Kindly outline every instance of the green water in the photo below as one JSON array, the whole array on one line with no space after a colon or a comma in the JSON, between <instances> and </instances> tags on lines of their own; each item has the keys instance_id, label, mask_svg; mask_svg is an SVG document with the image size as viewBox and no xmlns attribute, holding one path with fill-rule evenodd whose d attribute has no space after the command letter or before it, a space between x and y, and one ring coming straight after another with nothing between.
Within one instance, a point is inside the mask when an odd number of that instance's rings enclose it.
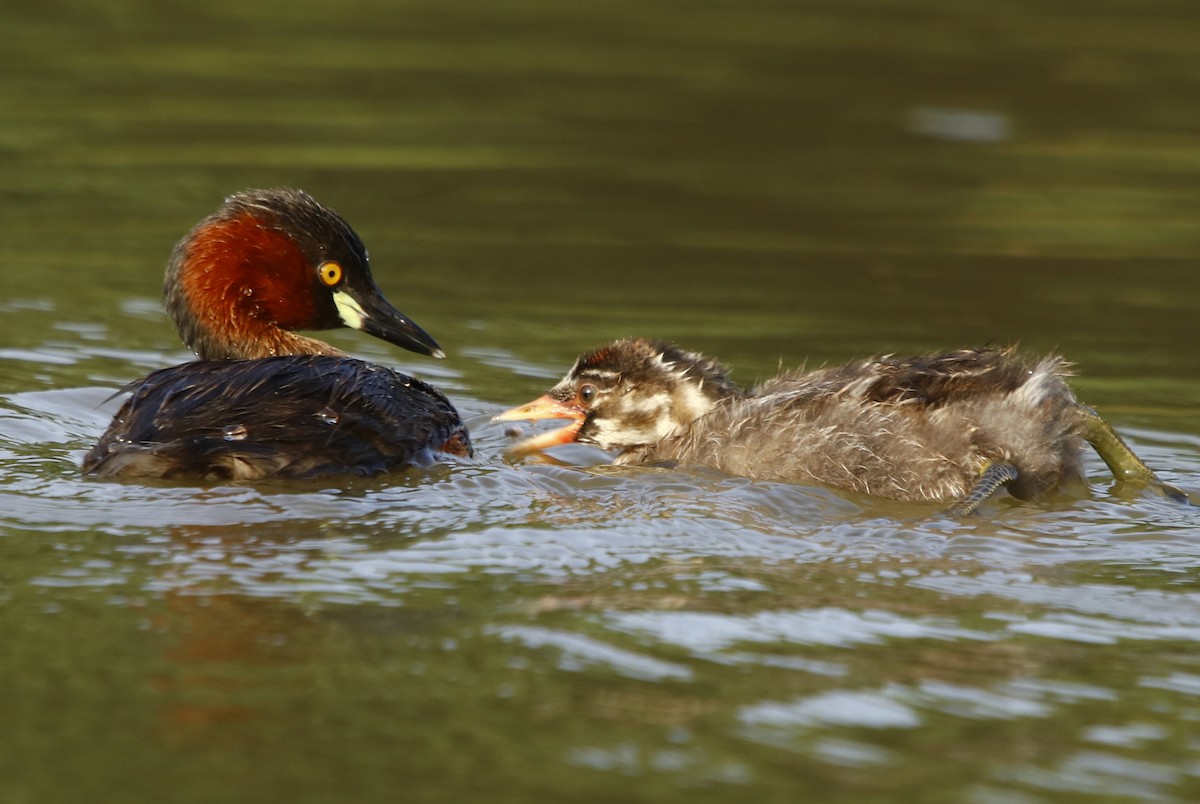
<instances>
[{"instance_id":1,"label":"green water","mask_svg":"<svg viewBox=\"0 0 1200 804\"><path fill-rule=\"evenodd\" d=\"M722 357L746 383L789 366L992 342L1063 353L1078 366L1077 388L1166 479L1200 496L1200 270L1200 13L1192 3L668 2L151 3L9 4L0 65L0 415L0 802L641 801L1188 801L1200 798L1200 517L1163 499L1112 488L1098 459L1088 459L1093 496L1025 506L1001 499L976 520L953 523L921 507L696 472L506 464L492 414L545 390L581 351L618 336L653 335ZM370 248L375 276L391 300L439 339L450 359L427 360L350 332L328 334L339 346L438 383L472 422L478 461L371 481L208 487L81 480L77 462L112 414L111 391L151 369L187 359L159 304L162 267L173 243L232 190L273 185L300 186L348 217Z\"/></svg>"}]
</instances>

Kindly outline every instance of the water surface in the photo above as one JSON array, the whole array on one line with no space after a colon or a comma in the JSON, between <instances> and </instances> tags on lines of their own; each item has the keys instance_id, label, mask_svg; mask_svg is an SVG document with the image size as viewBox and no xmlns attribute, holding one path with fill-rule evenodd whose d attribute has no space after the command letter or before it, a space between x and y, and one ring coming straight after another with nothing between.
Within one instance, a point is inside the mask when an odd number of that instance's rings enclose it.
<instances>
[{"instance_id":1,"label":"water surface","mask_svg":"<svg viewBox=\"0 0 1200 804\"><path fill-rule=\"evenodd\" d=\"M0 800L13 801L954 801L1193 800L1200 796L1200 531L1196 514L1155 496L1112 486L1099 459L1088 459L1092 495L1029 505L1000 499L968 522L926 508L691 470L627 469L506 462L491 414L545 390L582 350L628 334L660 337L722 357L747 384L787 367L993 342L1063 353L1077 365L1076 387L1168 481L1200 494L1200 354L1195 350L1200 258L1200 26L1191 4L1012 4L698 2L211 4L186 9L138 1L103 7L84 2L10 9L0 95L0 251L10 269L0 304L0 670L4 683ZM344 214L364 237L384 292L444 345L451 359L435 363L345 331L328 335L339 346L438 383L473 423L478 459L387 478L222 486L82 480L76 466L119 402L112 391L149 370L188 358L159 306L162 267L174 241L234 189L299 185Z\"/></svg>"}]
</instances>

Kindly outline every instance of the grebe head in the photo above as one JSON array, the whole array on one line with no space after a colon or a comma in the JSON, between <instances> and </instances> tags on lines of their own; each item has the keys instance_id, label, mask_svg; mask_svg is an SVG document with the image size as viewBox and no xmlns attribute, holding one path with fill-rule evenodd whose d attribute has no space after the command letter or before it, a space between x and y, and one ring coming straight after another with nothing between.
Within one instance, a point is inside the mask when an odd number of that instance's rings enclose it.
<instances>
[{"instance_id":1,"label":"grebe head","mask_svg":"<svg viewBox=\"0 0 1200 804\"><path fill-rule=\"evenodd\" d=\"M169 260L164 283L165 304L186 345L204 359L263 357L280 354L342 354L339 350L319 340L299 335L295 331L352 327L418 353L439 357L445 355L430 336L387 302L370 274L367 251L356 233L344 219L303 192L290 189L247 190L230 196L217 212L200 222L176 245Z\"/></svg>"},{"instance_id":2,"label":"grebe head","mask_svg":"<svg viewBox=\"0 0 1200 804\"><path fill-rule=\"evenodd\" d=\"M728 378L724 367L709 358L657 341L629 338L582 355L568 374L543 397L494 417L494 421L515 421L564 418L572 421L565 427L528 439L509 448L512 453L523 454L572 441L593 444L603 449L624 450L652 444L709 412L720 400L742 396L744 392Z\"/></svg>"}]
</instances>

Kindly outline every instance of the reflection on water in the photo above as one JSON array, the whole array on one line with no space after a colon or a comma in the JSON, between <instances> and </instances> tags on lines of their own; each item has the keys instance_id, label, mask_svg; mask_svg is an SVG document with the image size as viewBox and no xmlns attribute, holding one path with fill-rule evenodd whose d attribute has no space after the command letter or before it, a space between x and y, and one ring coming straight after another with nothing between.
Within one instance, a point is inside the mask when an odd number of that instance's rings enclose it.
<instances>
[{"instance_id":1,"label":"reflection on water","mask_svg":"<svg viewBox=\"0 0 1200 804\"><path fill-rule=\"evenodd\" d=\"M1036 506L1000 503L984 518L958 523L926 510L827 491L681 471L592 469L503 463L498 427L479 430L480 460L394 478L350 482L205 488L81 481L73 474L79 447L103 427L108 407L99 391L21 393L7 398L9 455L29 466L7 471L8 606L34 629L53 628L76 609L107 612L102 634L141 643L144 655L117 657L145 720L132 726L175 782L187 780L198 755L212 763L214 790L235 788L251 769L243 754L294 761L332 749L333 732L312 735L304 726L311 717L348 717L332 729L371 746L410 746L391 770L429 785L470 790L438 745L451 738L466 764L491 756L513 789L527 789L524 773L555 791L621 778L673 780L669 789L791 790L796 772L824 779L854 798L875 788L849 770L907 768L911 780L884 786L889 795L919 795L937 772L928 757L954 756L955 787L963 796L1104 792L1152 798L1187 789L1197 678L1188 648L1200 638L1194 515L1152 495L1116 500L1097 487L1093 498ZM1183 478L1200 469L1193 441L1155 452ZM322 758L319 766L373 779L374 761ZM84 707L103 706L102 688L84 683L75 693ZM270 783L275 796L295 793L287 777ZM90 663L74 646L64 653ZM1170 433L1145 435L1172 444Z\"/></svg>"},{"instance_id":2,"label":"reflection on water","mask_svg":"<svg viewBox=\"0 0 1200 804\"><path fill-rule=\"evenodd\" d=\"M208 3L166 12L146 4L15 7L5 32L12 63L0 90L0 250L16 270L0 303L0 671L6 685L0 799L122 801L469 801L1051 801L1200 799L1199 532L1195 510L1109 484L1103 464L1089 456L1090 496L1023 506L1001 498L972 520L949 520L930 508L688 470L636 469L506 462L491 414L540 392L585 348L624 335L658 336L722 358L747 385L785 367L994 342L1063 353L1080 368L1075 386L1167 481L1200 494L1198 274L1195 9L1183 2L1145 8L916 4L521 2L478 7L418 1L401 7ZM162 266L173 242L231 190L266 185L301 185L348 216L371 249L375 279L447 347L449 361L424 360L350 333L331 333L337 346L437 383L471 422L480 457L390 478L215 486L82 480L77 463L119 404L112 391L152 369L187 359L158 302Z\"/></svg>"}]
</instances>

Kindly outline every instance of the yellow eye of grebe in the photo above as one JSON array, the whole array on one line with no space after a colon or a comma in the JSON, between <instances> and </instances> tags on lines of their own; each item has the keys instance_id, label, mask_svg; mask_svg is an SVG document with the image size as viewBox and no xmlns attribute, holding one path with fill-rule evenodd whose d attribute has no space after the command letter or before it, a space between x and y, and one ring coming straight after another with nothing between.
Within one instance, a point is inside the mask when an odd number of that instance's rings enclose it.
<instances>
[{"instance_id":1,"label":"yellow eye of grebe","mask_svg":"<svg viewBox=\"0 0 1200 804\"><path fill-rule=\"evenodd\" d=\"M340 264L332 261L328 261L321 264L318 268L318 274L321 282L328 287L335 287L343 280L343 270Z\"/></svg>"}]
</instances>

